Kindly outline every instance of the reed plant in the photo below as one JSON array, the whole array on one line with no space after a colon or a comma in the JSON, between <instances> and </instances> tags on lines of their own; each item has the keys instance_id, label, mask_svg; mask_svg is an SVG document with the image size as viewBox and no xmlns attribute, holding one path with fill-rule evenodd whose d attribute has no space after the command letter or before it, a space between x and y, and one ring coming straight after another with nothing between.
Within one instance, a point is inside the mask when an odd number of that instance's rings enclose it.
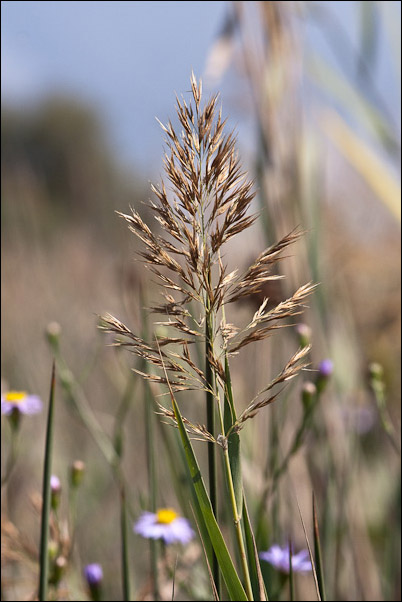
<instances>
[{"instance_id":1,"label":"reed plant","mask_svg":"<svg viewBox=\"0 0 402 602\"><path fill-rule=\"evenodd\" d=\"M152 187L155 198L148 203L160 230L149 227L134 208L130 214L119 213L144 246L139 253L147 267L159 282L162 302L151 307L150 311L159 317L154 327L168 329L162 336L156 329L150 341L142 338L111 314L103 317L101 328L116 335L116 344L127 348L148 364L149 370L133 369L149 382L167 387L171 405L158 400L158 409L163 418L178 428L200 510L196 517L202 528L204 550L213 549L210 560L215 595L221 600L220 573L231 599L254 599L257 590L258 599L265 599L265 589L259 573L259 560L252 545L246 550L245 539L254 540L249 520L245 520L246 504L241 477L241 430L265 407L279 399L285 385L309 364L309 345L298 348L280 371L253 399L237 404L231 381L230 358L247 346L271 337L278 330L291 324L291 319L301 314L307 299L315 287L312 283L303 284L288 298L272 306L264 299L250 321L243 328L228 322L229 306L239 300L259 293L268 282L282 278L275 269L285 250L302 236L297 228L262 252L245 272L228 271L224 247L233 237L239 236L253 224L258 216L250 211L254 195L253 184L242 171L236 150L234 132L226 133L221 110L217 109L218 95L203 103L201 82L191 75L191 102L177 98L177 113L181 131L177 132L170 121L162 127L166 137L164 164L166 180ZM226 546L218 518L226 505L231 513L241 571L237 570ZM193 391L200 391L205 397L205 423L194 422L188 400L183 413L178 395L185 391L191 397ZM191 439L206 441L208 450L208 479L201 473ZM229 494L228 498L218 500L217 471L217 455L222 463ZM197 347L203 350L201 363L197 362ZM204 482L208 480L208 492Z\"/></svg>"}]
</instances>

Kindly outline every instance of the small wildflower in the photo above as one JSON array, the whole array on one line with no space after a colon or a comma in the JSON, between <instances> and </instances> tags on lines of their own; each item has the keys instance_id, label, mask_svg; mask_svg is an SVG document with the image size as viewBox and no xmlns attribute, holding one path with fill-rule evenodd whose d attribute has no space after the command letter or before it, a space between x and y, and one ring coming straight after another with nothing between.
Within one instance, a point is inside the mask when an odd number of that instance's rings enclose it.
<instances>
[{"instance_id":1,"label":"small wildflower","mask_svg":"<svg viewBox=\"0 0 402 602\"><path fill-rule=\"evenodd\" d=\"M93 564L86 565L84 569L84 576L86 580L91 595L91 599L95 601L101 599L101 589L103 578L103 571L101 565L95 563L91 563Z\"/></svg>"},{"instance_id":2,"label":"small wildflower","mask_svg":"<svg viewBox=\"0 0 402 602\"><path fill-rule=\"evenodd\" d=\"M289 547L287 546L283 548L276 544L271 546L268 551L259 553L261 559L268 562L279 571L288 574L290 569L289 562ZM296 554L292 555L292 571L301 573L310 572L312 568L311 562L309 556L308 550L304 549Z\"/></svg>"},{"instance_id":3,"label":"small wildflower","mask_svg":"<svg viewBox=\"0 0 402 602\"><path fill-rule=\"evenodd\" d=\"M188 520L180 516L173 510L169 508L161 508L156 513L144 512L134 526L134 531L142 536L146 538L158 539L162 539L166 544L170 544L178 542L184 544L188 543L193 537L194 533Z\"/></svg>"},{"instance_id":4,"label":"small wildflower","mask_svg":"<svg viewBox=\"0 0 402 602\"><path fill-rule=\"evenodd\" d=\"M35 395L30 395L23 391L15 391L11 390L1 395L1 413L5 415L10 415L13 411L17 411L23 414L33 414L41 412L43 405L39 397Z\"/></svg>"},{"instance_id":5,"label":"small wildflower","mask_svg":"<svg viewBox=\"0 0 402 602\"><path fill-rule=\"evenodd\" d=\"M52 475L50 479L51 499L51 506L53 510L57 509L60 503L61 485L60 479L55 475Z\"/></svg>"},{"instance_id":6,"label":"small wildflower","mask_svg":"<svg viewBox=\"0 0 402 602\"><path fill-rule=\"evenodd\" d=\"M9 417L11 426L14 431L17 431L20 423L21 415L24 414L30 415L41 412L43 405L39 397L35 395L30 395L23 391L16 391L12 390L1 394L1 413Z\"/></svg>"}]
</instances>

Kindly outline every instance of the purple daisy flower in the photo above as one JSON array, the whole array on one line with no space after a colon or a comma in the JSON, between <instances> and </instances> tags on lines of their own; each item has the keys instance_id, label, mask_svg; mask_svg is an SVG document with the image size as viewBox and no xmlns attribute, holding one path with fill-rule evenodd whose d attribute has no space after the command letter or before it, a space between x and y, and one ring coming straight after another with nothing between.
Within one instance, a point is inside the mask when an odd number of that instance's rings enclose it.
<instances>
[{"instance_id":1,"label":"purple daisy flower","mask_svg":"<svg viewBox=\"0 0 402 602\"><path fill-rule=\"evenodd\" d=\"M268 562L278 570L288 574L290 569L289 556L289 546L282 548L278 545L271 546L268 551L259 553L261 559ZM292 556L292 570L295 572L303 573L312 571L312 567L308 551L309 550L305 549Z\"/></svg>"},{"instance_id":2,"label":"purple daisy flower","mask_svg":"<svg viewBox=\"0 0 402 602\"><path fill-rule=\"evenodd\" d=\"M41 412L43 407L41 399L35 395L29 395L28 393L21 391L8 391L1 395L1 413L8 416L15 412L30 415Z\"/></svg>"},{"instance_id":3,"label":"purple daisy flower","mask_svg":"<svg viewBox=\"0 0 402 602\"><path fill-rule=\"evenodd\" d=\"M134 526L134 532L146 538L159 539L163 539L166 544L170 544L178 542L184 544L188 543L193 537L194 533L188 520L180 516L173 510L169 508L161 508L156 513L144 512L137 521Z\"/></svg>"}]
</instances>

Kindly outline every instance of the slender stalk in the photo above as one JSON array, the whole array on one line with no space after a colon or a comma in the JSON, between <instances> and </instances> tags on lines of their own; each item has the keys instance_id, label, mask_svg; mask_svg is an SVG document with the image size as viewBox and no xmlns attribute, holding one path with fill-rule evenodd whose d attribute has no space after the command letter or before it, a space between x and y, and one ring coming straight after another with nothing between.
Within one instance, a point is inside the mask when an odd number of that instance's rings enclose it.
<instances>
[{"instance_id":1,"label":"slender stalk","mask_svg":"<svg viewBox=\"0 0 402 602\"><path fill-rule=\"evenodd\" d=\"M46 440L43 479L42 507L41 528L40 555L39 595L39 602L47 601L48 573L48 540L49 528L50 506L51 493L50 485L53 439L53 426L54 404L55 374L55 361L53 361L49 401Z\"/></svg>"},{"instance_id":2,"label":"slender stalk","mask_svg":"<svg viewBox=\"0 0 402 602\"><path fill-rule=\"evenodd\" d=\"M128 550L127 527L127 514L125 490L124 483L122 483L120 492L121 518L121 537L122 571L123 599L127 602L131 600L129 563Z\"/></svg>"},{"instance_id":3,"label":"slender stalk","mask_svg":"<svg viewBox=\"0 0 402 602\"><path fill-rule=\"evenodd\" d=\"M214 390L215 385L214 380L214 375L208 358L211 350L212 342L212 317L209 310L207 301L206 318L205 363L206 361L205 372L206 380L210 391L206 391L206 402L207 428L210 433L215 434L215 416L214 397L211 391ZM217 485L216 462L216 447L214 442L208 442L208 463L209 485L209 491L211 503L214 515L217 519ZM213 553L212 566L212 570L215 584L219 597L220 595L220 574L218 561L215 553Z\"/></svg>"},{"instance_id":4,"label":"slender stalk","mask_svg":"<svg viewBox=\"0 0 402 602\"><path fill-rule=\"evenodd\" d=\"M1 488L3 488L7 483L10 477L15 465L17 456L17 431L12 428L11 433L10 452L6 463L6 467L4 475L1 481Z\"/></svg>"},{"instance_id":5,"label":"slender stalk","mask_svg":"<svg viewBox=\"0 0 402 602\"><path fill-rule=\"evenodd\" d=\"M155 457L155 448L154 423L152 410L153 402L150 391L149 384L145 382L145 393L144 397L146 429L146 450L147 458L148 480L150 503L150 510L155 513L157 504L157 483ZM158 572L158 541L150 539L149 543L150 547L150 558L154 600L157 601L160 599Z\"/></svg>"},{"instance_id":6,"label":"slender stalk","mask_svg":"<svg viewBox=\"0 0 402 602\"><path fill-rule=\"evenodd\" d=\"M235 529L237 543L243 572L245 589L248 599L253 601L253 593L247 560L247 559L241 524L241 517L239 514L237 506L234 485L232 475L228 447L227 445L223 448L224 458L224 466L229 490L229 494ZM218 404L220 423L222 433L225 433L223 417L220 405Z\"/></svg>"},{"instance_id":7,"label":"slender stalk","mask_svg":"<svg viewBox=\"0 0 402 602\"><path fill-rule=\"evenodd\" d=\"M324 576L322 556L321 550L319 530L318 523L314 492L312 497L313 515L314 541L315 556L315 560L317 573L318 584L321 597L321 600L325 602L326 598L326 593L325 589Z\"/></svg>"},{"instance_id":8,"label":"slender stalk","mask_svg":"<svg viewBox=\"0 0 402 602\"><path fill-rule=\"evenodd\" d=\"M145 426L146 438L146 453L147 461L148 483L150 510L155 514L157 507L157 480L155 456L155 449L156 441L155 436L153 407L154 402L151 390L148 382L145 382L144 399ZM158 542L151 538L149 542L150 550L150 565L153 587L153 596L155 601L160 600L158 572ZM143 335L146 340L148 337L148 325L146 313L142 311L143 327ZM145 373L148 369L148 364L144 361L141 368ZM143 307L145 303L141 293L141 306Z\"/></svg>"}]
</instances>

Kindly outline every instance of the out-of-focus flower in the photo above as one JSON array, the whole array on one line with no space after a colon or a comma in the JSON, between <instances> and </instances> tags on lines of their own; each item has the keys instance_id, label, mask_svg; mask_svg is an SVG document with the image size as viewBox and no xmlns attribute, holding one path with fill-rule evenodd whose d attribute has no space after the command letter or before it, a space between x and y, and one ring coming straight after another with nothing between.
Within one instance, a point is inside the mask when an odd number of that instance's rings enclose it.
<instances>
[{"instance_id":1,"label":"out-of-focus flower","mask_svg":"<svg viewBox=\"0 0 402 602\"><path fill-rule=\"evenodd\" d=\"M332 375L333 371L333 363L331 359L325 359L320 362L318 368L318 372L315 384L317 388L317 392L320 394L326 387L329 380Z\"/></svg>"},{"instance_id":2,"label":"out-of-focus flower","mask_svg":"<svg viewBox=\"0 0 402 602\"><path fill-rule=\"evenodd\" d=\"M173 510L169 508L161 508L156 513L144 512L137 521L134 526L134 531L142 536L146 538L159 539L163 539L166 544L170 544L178 542L184 544L188 543L193 537L194 533L188 520L180 516Z\"/></svg>"},{"instance_id":3,"label":"out-of-focus flower","mask_svg":"<svg viewBox=\"0 0 402 602\"><path fill-rule=\"evenodd\" d=\"M319 372L319 376L323 377L328 378L332 375L333 371L333 363L331 359L323 359L325 360L321 361L318 367Z\"/></svg>"},{"instance_id":4,"label":"out-of-focus flower","mask_svg":"<svg viewBox=\"0 0 402 602\"><path fill-rule=\"evenodd\" d=\"M309 345L311 341L311 332L312 334L311 328L307 325L303 323L296 325L296 332L298 336L299 340L299 343L301 347L305 347Z\"/></svg>"},{"instance_id":5,"label":"out-of-focus flower","mask_svg":"<svg viewBox=\"0 0 402 602\"><path fill-rule=\"evenodd\" d=\"M27 414L29 415L41 412L43 407L41 399L35 395L30 395L23 391L12 391L4 392L1 396L1 413L5 415L10 415L14 410L22 414Z\"/></svg>"},{"instance_id":6,"label":"out-of-focus flower","mask_svg":"<svg viewBox=\"0 0 402 602\"><path fill-rule=\"evenodd\" d=\"M312 382L308 381L303 384L302 393L302 400L304 407L306 411L310 409L314 403L314 400L316 396L317 390L316 386Z\"/></svg>"},{"instance_id":7,"label":"out-of-focus flower","mask_svg":"<svg viewBox=\"0 0 402 602\"><path fill-rule=\"evenodd\" d=\"M56 322L50 322L46 328L45 334L48 341L53 348L57 348L59 344L59 340L61 332L61 328L59 324Z\"/></svg>"},{"instance_id":8,"label":"out-of-focus flower","mask_svg":"<svg viewBox=\"0 0 402 602\"><path fill-rule=\"evenodd\" d=\"M282 548L279 545L275 545L271 546L268 551L262 552L259 555L261 559L268 562L278 570L288 574L290 569L289 556L289 546ZM292 571L301 573L310 572L312 568L311 562L309 556L308 550L304 549L296 554L292 555Z\"/></svg>"},{"instance_id":9,"label":"out-of-focus flower","mask_svg":"<svg viewBox=\"0 0 402 602\"><path fill-rule=\"evenodd\" d=\"M377 420L377 414L374 408L369 406L355 405L353 406L345 407L342 411L342 417L346 425L349 429L354 431L359 435L364 435L371 431L375 425Z\"/></svg>"},{"instance_id":10,"label":"out-of-focus flower","mask_svg":"<svg viewBox=\"0 0 402 602\"><path fill-rule=\"evenodd\" d=\"M91 596L92 600L96 601L101 599L101 590L103 578L103 571L101 565L96 563L92 563L85 566L84 571L84 576L86 580Z\"/></svg>"},{"instance_id":11,"label":"out-of-focus flower","mask_svg":"<svg viewBox=\"0 0 402 602\"><path fill-rule=\"evenodd\" d=\"M51 501L51 506L53 510L57 509L60 503L61 488L61 484L60 480L56 475L52 475L50 479Z\"/></svg>"},{"instance_id":12,"label":"out-of-focus flower","mask_svg":"<svg viewBox=\"0 0 402 602\"><path fill-rule=\"evenodd\" d=\"M60 480L56 475L52 475L50 479L50 485L52 493L61 491L61 484Z\"/></svg>"},{"instance_id":13,"label":"out-of-focus flower","mask_svg":"<svg viewBox=\"0 0 402 602\"><path fill-rule=\"evenodd\" d=\"M60 556L56 558L56 559L52 568L51 574L49 580L50 584L56 585L60 582L65 572L67 565L67 560L64 556Z\"/></svg>"},{"instance_id":14,"label":"out-of-focus flower","mask_svg":"<svg viewBox=\"0 0 402 602\"><path fill-rule=\"evenodd\" d=\"M88 585L91 586L99 586L103 579L103 571L101 565L95 563L86 565L84 569L84 575Z\"/></svg>"},{"instance_id":15,"label":"out-of-focus flower","mask_svg":"<svg viewBox=\"0 0 402 602\"><path fill-rule=\"evenodd\" d=\"M70 482L73 488L77 488L81 484L84 474L85 470L85 466L84 462L80 460L75 460L70 469Z\"/></svg>"}]
</instances>

